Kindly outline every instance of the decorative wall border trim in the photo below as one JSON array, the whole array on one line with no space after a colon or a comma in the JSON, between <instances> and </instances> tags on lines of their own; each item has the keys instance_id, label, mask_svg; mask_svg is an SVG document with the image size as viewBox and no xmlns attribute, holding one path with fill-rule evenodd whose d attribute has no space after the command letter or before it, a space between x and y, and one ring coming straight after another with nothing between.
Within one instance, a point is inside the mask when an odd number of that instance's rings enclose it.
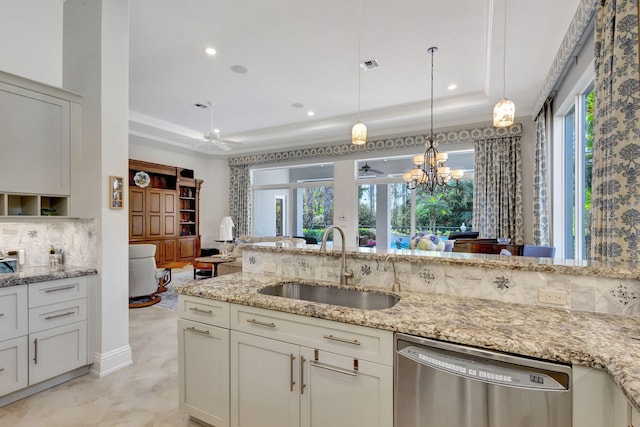
<instances>
[{"instance_id":1,"label":"decorative wall border trim","mask_svg":"<svg viewBox=\"0 0 640 427\"><path fill-rule=\"evenodd\" d=\"M428 134L417 135L368 141L366 144L358 146L349 143L326 146L302 148L285 151L232 157L228 159L229 166L252 165L291 160L336 156L360 152L367 152L423 146L428 139ZM435 140L439 144L444 144L479 141L501 137L522 136L522 124L517 123L507 128L496 128L491 126L434 133Z\"/></svg>"},{"instance_id":2,"label":"decorative wall border trim","mask_svg":"<svg viewBox=\"0 0 640 427\"><path fill-rule=\"evenodd\" d=\"M539 95L533 111L533 118L535 119L543 108L544 104L555 88L570 61L576 54L576 50L595 14L597 6L598 0L581 0L576 12L558 51L546 78L542 89Z\"/></svg>"}]
</instances>

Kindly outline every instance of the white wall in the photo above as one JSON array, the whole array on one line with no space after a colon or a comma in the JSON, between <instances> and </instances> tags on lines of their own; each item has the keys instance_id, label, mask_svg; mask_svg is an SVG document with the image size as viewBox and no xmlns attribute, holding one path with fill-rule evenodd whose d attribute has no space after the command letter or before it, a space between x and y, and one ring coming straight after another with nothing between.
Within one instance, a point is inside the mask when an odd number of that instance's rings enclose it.
<instances>
[{"instance_id":1,"label":"white wall","mask_svg":"<svg viewBox=\"0 0 640 427\"><path fill-rule=\"evenodd\" d=\"M62 6L65 0L0 0L0 70L58 87L62 86L62 42L63 11Z\"/></svg>"},{"instance_id":2,"label":"white wall","mask_svg":"<svg viewBox=\"0 0 640 427\"><path fill-rule=\"evenodd\" d=\"M98 238L98 288L92 298L92 317L96 326L90 337L95 340L95 349L93 371L101 376L131 364L132 360L128 328L128 212L123 209L109 209L108 179L110 175L128 176L128 99L129 39L128 0L67 0L64 5L64 87L84 95L82 117L82 146L74 148L72 155L72 198L83 203L85 215L97 218Z\"/></svg>"},{"instance_id":3,"label":"white wall","mask_svg":"<svg viewBox=\"0 0 640 427\"><path fill-rule=\"evenodd\" d=\"M128 156L133 159L193 169L195 177L204 181L201 189L200 200L200 231L202 238L201 243L203 247L218 247L217 242L220 222L223 216L228 215L229 209L228 203L229 195L229 169L226 159L216 158L193 151L154 144L134 136L130 136Z\"/></svg>"}]
</instances>

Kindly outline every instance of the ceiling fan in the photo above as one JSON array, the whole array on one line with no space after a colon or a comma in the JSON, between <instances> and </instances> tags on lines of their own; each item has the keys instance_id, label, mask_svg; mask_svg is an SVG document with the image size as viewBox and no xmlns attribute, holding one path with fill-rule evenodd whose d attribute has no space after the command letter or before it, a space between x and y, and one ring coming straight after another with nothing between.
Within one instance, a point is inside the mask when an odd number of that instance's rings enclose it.
<instances>
[{"instance_id":1,"label":"ceiling fan","mask_svg":"<svg viewBox=\"0 0 640 427\"><path fill-rule=\"evenodd\" d=\"M213 110L213 105L215 105L208 100L207 104L211 111L210 127L210 131L203 136L201 142L194 147L197 149L203 151L210 151L213 149L218 148L227 151L231 150L230 145L238 144L237 145L243 144L241 142L223 139L220 137L219 132L214 129ZM200 103L199 105L201 109L202 108Z\"/></svg>"},{"instance_id":2,"label":"ceiling fan","mask_svg":"<svg viewBox=\"0 0 640 427\"><path fill-rule=\"evenodd\" d=\"M360 168L359 169L359 174L361 177L364 176L371 176L370 173L376 175L382 175L386 174L382 171L375 169L370 166L369 166L367 162L365 162L365 164Z\"/></svg>"}]
</instances>

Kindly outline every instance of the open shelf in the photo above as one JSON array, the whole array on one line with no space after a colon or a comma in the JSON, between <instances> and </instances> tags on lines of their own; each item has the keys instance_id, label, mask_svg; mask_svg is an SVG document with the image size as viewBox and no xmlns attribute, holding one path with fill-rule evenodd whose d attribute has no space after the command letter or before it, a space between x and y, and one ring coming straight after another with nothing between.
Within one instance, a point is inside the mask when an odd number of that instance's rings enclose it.
<instances>
[{"instance_id":1,"label":"open shelf","mask_svg":"<svg viewBox=\"0 0 640 427\"><path fill-rule=\"evenodd\" d=\"M0 217L48 217L52 216L61 217L68 217L68 196L57 196L29 194L0 193Z\"/></svg>"}]
</instances>

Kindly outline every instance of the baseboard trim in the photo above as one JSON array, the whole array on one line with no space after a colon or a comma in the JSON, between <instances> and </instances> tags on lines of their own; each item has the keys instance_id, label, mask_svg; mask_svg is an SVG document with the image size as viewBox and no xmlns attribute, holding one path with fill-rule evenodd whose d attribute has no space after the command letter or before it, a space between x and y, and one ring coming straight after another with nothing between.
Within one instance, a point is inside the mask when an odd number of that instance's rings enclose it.
<instances>
[{"instance_id":1,"label":"baseboard trim","mask_svg":"<svg viewBox=\"0 0 640 427\"><path fill-rule=\"evenodd\" d=\"M83 375L88 374L91 368L87 365L62 374L58 376L33 385L26 388L1 397L0 400L0 407L4 406L47 389L58 385Z\"/></svg>"},{"instance_id":2,"label":"baseboard trim","mask_svg":"<svg viewBox=\"0 0 640 427\"><path fill-rule=\"evenodd\" d=\"M106 353L96 353L94 357L94 361L91 373L99 377L103 377L133 364L133 363L131 346L127 345L118 349L110 351Z\"/></svg>"}]
</instances>

